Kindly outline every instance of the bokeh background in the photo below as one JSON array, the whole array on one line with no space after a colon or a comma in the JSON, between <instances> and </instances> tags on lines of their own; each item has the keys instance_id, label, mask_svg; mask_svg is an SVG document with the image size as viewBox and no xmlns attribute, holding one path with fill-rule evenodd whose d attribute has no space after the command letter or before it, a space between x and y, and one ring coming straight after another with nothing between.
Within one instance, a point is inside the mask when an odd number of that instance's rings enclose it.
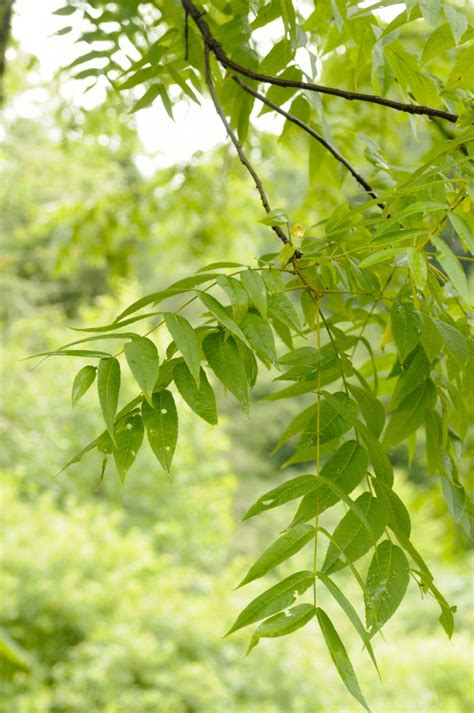
<instances>
[{"instance_id":1,"label":"bokeh background","mask_svg":"<svg viewBox=\"0 0 474 713\"><path fill-rule=\"evenodd\" d=\"M122 487L111 463L101 481L101 463L91 456L57 476L64 463L103 428L93 392L71 410L70 393L73 374L86 362L57 359L37 365L23 358L73 339L70 327L107 323L129 302L217 259L253 263L257 254L273 248L271 232L257 224L262 214L249 182L229 150L206 102L200 110L180 104L175 125L157 107L132 117L122 98L79 86L56 71L76 52L70 39L51 36L62 24L49 13L57 4L18 2L5 86L6 100L0 132L0 234L2 242L2 457L1 506L2 552L0 642L1 710L7 713L340 713L359 710L339 680L314 624L288 638L264 641L246 658L247 631L223 638L241 608L263 588L261 583L234 592L236 583L281 525L281 514L268 513L257 522L239 523L244 510L263 492L281 481L280 467L289 452L269 456L280 432L302 404L274 405L260 400L271 391L271 374L261 374L249 420L220 393L220 424L212 429L180 405L180 438L171 485L150 453L144 447ZM447 514L436 480L425 475L421 442L411 464L403 447L395 453L397 486L413 513L414 541L431 566L441 590L458 609L456 633L450 643L438 623L438 607L412 586L398 613L375 643L383 681L379 678L341 614L336 625L346 641L366 697L375 713L466 713L473 706L473 599L471 551ZM261 135L255 153L272 199L308 224L335 208L347 191L342 175L338 184L323 179L338 173L328 158L310 157L318 162L319 182L308 181L307 145L291 131L278 143L267 118L258 124ZM350 131L375 132L395 161L403 149L414 153L430 149L408 131L406 117L396 117L390 131L383 121L347 113L334 117L334 132L350 155ZM339 578L352 601L359 596L349 578ZM286 569L305 568L304 553ZM373 163L368 142L366 165Z\"/></svg>"}]
</instances>

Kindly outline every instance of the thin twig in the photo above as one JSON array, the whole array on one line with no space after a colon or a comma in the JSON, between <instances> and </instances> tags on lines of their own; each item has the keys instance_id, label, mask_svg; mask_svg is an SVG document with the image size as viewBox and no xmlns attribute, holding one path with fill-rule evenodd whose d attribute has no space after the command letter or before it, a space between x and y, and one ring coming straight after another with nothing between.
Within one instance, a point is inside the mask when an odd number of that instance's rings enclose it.
<instances>
[{"instance_id":1,"label":"thin twig","mask_svg":"<svg viewBox=\"0 0 474 713\"><path fill-rule=\"evenodd\" d=\"M234 75L233 79L243 90L274 110L291 122L298 126L302 129L329 151L338 162L340 162L371 197L378 201L377 205L383 210L385 208L385 204L379 200L379 198L370 185L354 168L345 157L322 136L307 124L292 114L284 110L279 106L235 76Z\"/></svg>"},{"instance_id":2,"label":"thin twig","mask_svg":"<svg viewBox=\"0 0 474 713\"><path fill-rule=\"evenodd\" d=\"M271 212L269 201L261 180L245 153L237 137L229 123L219 102L212 79L210 64L210 48L205 43L205 76L210 95L217 113L223 124L229 137L235 148L241 162L253 178L264 209L267 213ZM289 238L279 226L272 226L273 230L284 244L290 243ZM294 252L297 257L301 256L298 250Z\"/></svg>"},{"instance_id":3,"label":"thin twig","mask_svg":"<svg viewBox=\"0 0 474 713\"><path fill-rule=\"evenodd\" d=\"M194 20L204 40L205 44L223 66L251 79L269 84L290 88L304 89L322 94L337 96L350 101L362 101L376 104L407 113L437 117L454 123L459 119L457 115L446 111L427 106L400 102L375 95L348 91L338 88L325 86L303 81L291 80L270 76L245 68L228 57L222 46L214 37L198 9L191 0L181 0L184 8Z\"/></svg>"}]
</instances>

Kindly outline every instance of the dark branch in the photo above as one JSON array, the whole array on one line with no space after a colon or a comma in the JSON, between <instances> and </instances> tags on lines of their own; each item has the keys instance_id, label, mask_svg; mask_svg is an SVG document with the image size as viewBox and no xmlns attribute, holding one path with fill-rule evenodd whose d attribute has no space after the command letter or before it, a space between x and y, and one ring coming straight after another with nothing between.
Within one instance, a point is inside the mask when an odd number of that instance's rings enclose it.
<instances>
[{"instance_id":1,"label":"dark branch","mask_svg":"<svg viewBox=\"0 0 474 713\"><path fill-rule=\"evenodd\" d=\"M267 213L271 212L270 204L261 180L246 155L237 137L227 119L219 102L212 79L210 64L210 49L206 42L205 47L205 76L210 95L217 113L223 124L229 137L235 148L241 162L253 178L263 206ZM273 230L284 244L290 243L289 239L284 232L279 226L272 226ZM295 250L296 257L300 257L302 254Z\"/></svg>"},{"instance_id":2,"label":"dark branch","mask_svg":"<svg viewBox=\"0 0 474 713\"><path fill-rule=\"evenodd\" d=\"M3 83L5 71L5 59L7 46L10 36L12 11L14 0L4 0L0 4L0 106L2 106L4 98L3 91Z\"/></svg>"},{"instance_id":3,"label":"dark branch","mask_svg":"<svg viewBox=\"0 0 474 713\"><path fill-rule=\"evenodd\" d=\"M309 90L322 94L337 96L350 101L362 101L376 104L407 113L437 117L454 123L459 119L457 115L446 111L422 105L399 102L375 95L353 92L302 81L290 80L262 74L246 68L238 64L228 57L222 46L213 36L208 25L197 8L191 0L182 0L183 7L193 19L200 31L206 45L214 54L219 62L224 66L242 75L259 82L273 84L278 86Z\"/></svg>"},{"instance_id":4,"label":"dark branch","mask_svg":"<svg viewBox=\"0 0 474 713\"><path fill-rule=\"evenodd\" d=\"M300 127L317 141L332 154L335 159L343 165L371 197L378 201L377 205L383 210L385 207L384 203L380 201L377 195L369 184L353 167L346 158L335 149L326 139L304 122L297 117L286 111L263 95L249 86L237 77L232 78L242 89L262 102L283 116L289 121Z\"/></svg>"}]
</instances>

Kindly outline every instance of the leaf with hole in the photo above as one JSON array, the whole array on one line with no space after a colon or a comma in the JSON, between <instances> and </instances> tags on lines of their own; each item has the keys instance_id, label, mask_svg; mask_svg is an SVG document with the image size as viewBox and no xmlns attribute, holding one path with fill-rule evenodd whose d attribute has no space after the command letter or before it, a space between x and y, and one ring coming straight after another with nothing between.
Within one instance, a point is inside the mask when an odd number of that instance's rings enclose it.
<instances>
[{"instance_id":1,"label":"leaf with hole","mask_svg":"<svg viewBox=\"0 0 474 713\"><path fill-rule=\"evenodd\" d=\"M167 390L162 390L153 394L152 407L147 401L143 402L142 409L143 421L147 434L148 440L153 451L166 473L170 475L170 469L178 438L178 418L175 403L172 394Z\"/></svg>"},{"instance_id":2,"label":"leaf with hole","mask_svg":"<svg viewBox=\"0 0 474 713\"><path fill-rule=\"evenodd\" d=\"M290 634L306 625L316 614L316 610L313 604L300 604L291 608L286 611L275 615L266 620L257 628L252 636L247 652L247 656L258 643L261 638L274 638Z\"/></svg>"},{"instance_id":3,"label":"leaf with hole","mask_svg":"<svg viewBox=\"0 0 474 713\"><path fill-rule=\"evenodd\" d=\"M292 605L298 596L304 593L314 583L314 574L309 571L300 571L293 574L271 587L253 600L241 613L229 631L226 636L240 629L283 610Z\"/></svg>"},{"instance_id":4,"label":"leaf with hole","mask_svg":"<svg viewBox=\"0 0 474 713\"><path fill-rule=\"evenodd\" d=\"M134 462L143 440L144 432L143 420L141 414L136 414L125 420L121 425L120 428L116 428L116 446L113 446L113 457L122 482L124 482L126 474Z\"/></svg>"},{"instance_id":5,"label":"leaf with hole","mask_svg":"<svg viewBox=\"0 0 474 713\"><path fill-rule=\"evenodd\" d=\"M242 519L246 520L251 518L262 512L274 508L305 495L320 486L314 474L297 476L269 491L262 496L251 506Z\"/></svg>"}]
</instances>

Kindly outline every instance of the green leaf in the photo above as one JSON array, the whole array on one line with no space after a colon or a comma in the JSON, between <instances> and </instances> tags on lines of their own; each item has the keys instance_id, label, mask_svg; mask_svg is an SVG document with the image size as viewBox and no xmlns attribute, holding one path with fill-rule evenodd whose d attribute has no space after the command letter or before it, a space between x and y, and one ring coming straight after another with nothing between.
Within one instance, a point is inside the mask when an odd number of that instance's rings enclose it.
<instances>
[{"instance_id":1,"label":"green leaf","mask_svg":"<svg viewBox=\"0 0 474 713\"><path fill-rule=\"evenodd\" d=\"M322 568L326 573L334 572L346 566L345 561L341 559L342 555L352 563L365 554L378 540L386 527L388 516L386 509L382 501L365 492L354 503L355 507L361 511L366 519L370 524L371 530L370 534L358 515L352 510L346 513L337 526L333 534L334 543L330 542Z\"/></svg>"},{"instance_id":2,"label":"green leaf","mask_svg":"<svg viewBox=\"0 0 474 713\"><path fill-rule=\"evenodd\" d=\"M274 401L289 398L310 392L314 392L317 387L317 380L312 380L310 381L304 381L296 383L279 391L267 395L262 398L262 400L269 401Z\"/></svg>"},{"instance_id":3,"label":"green leaf","mask_svg":"<svg viewBox=\"0 0 474 713\"><path fill-rule=\"evenodd\" d=\"M284 210L278 208L269 212L264 218L259 221L261 224L269 226L287 226L291 222L289 217Z\"/></svg>"},{"instance_id":4,"label":"green leaf","mask_svg":"<svg viewBox=\"0 0 474 713\"><path fill-rule=\"evenodd\" d=\"M443 7L442 0L418 0L418 4L424 18L432 27L436 26L440 19Z\"/></svg>"},{"instance_id":5,"label":"green leaf","mask_svg":"<svg viewBox=\"0 0 474 713\"><path fill-rule=\"evenodd\" d=\"M432 575L430 571L422 557L408 538L404 536L401 532L394 530L396 536L404 550L407 552L419 568L423 587L425 591L427 590L431 592L437 601L440 607L442 612L439 620L446 632L450 639L454 631L454 619L453 615L456 610L456 606L450 606L441 593L434 584Z\"/></svg>"},{"instance_id":6,"label":"green leaf","mask_svg":"<svg viewBox=\"0 0 474 713\"><path fill-rule=\"evenodd\" d=\"M340 488L347 495L352 492L366 474L368 465L368 454L354 439L344 443L324 465L321 470L320 477L327 479ZM337 493L327 485L322 484L314 475L313 478L316 482L313 492L308 492L303 499L294 518L293 523L303 522L308 520L337 503L340 499Z\"/></svg>"},{"instance_id":7,"label":"green leaf","mask_svg":"<svg viewBox=\"0 0 474 713\"><path fill-rule=\"evenodd\" d=\"M391 260L394 257L406 251L405 247L399 247L397 248L386 248L380 251L371 254L359 262L359 267L362 269Z\"/></svg>"},{"instance_id":8,"label":"green leaf","mask_svg":"<svg viewBox=\"0 0 474 713\"><path fill-rule=\"evenodd\" d=\"M198 296L203 304L217 320L222 325L232 334L241 340L246 346L250 347L246 337L240 328L236 323L229 315L226 309L213 297L204 292L197 291Z\"/></svg>"},{"instance_id":9,"label":"green leaf","mask_svg":"<svg viewBox=\"0 0 474 713\"><path fill-rule=\"evenodd\" d=\"M402 550L388 540L384 540L376 549L369 567L366 583L368 594L365 599L367 629L368 628L372 637L394 613L404 597L409 581L409 564Z\"/></svg>"},{"instance_id":10,"label":"green leaf","mask_svg":"<svg viewBox=\"0 0 474 713\"><path fill-rule=\"evenodd\" d=\"M217 284L223 289L231 301L233 316L238 323L244 318L248 310L249 303L247 293L238 279L224 275L219 275L216 279Z\"/></svg>"},{"instance_id":11,"label":"green leaf","mask_svg":"<svg viewBox=\"0 0 474 713\"><path fill-rule=\"evenodd\" d=\"M401 402L397 409L393 414L387 426L383 440L383 444L386 448L390 448L406 438L410 434L418 429L424 421L425 410L429 402L430 395L429 382L425 382L424 386L407 395Z\"/></svg>"},{"instance_id":12,"label":"green leaf","mask_svg":"<svg viewBox=\"0 0 474 713\"><path fill-rule=\"evenodd\" d=\"M114 429L114 421L117 408L121 377L120 372L120 365L117 359L113 357L109 357L100 359L97 374L98 396L107 429L115 445L116 445Z\"/></svg>"},{"instance_id":13,"label":"green leaf","mask_svg":"<svg viewBox=\"0 0 474 713\"><path fill-rule=\"evenodd\" d=\"M474 238L468 225L461 217L455 213L449 212L449 220L461 241L466 252L474 253Z\"/></svg>"},{"instance_id":14,"label":"green leaf","mask_svg":"<svg viewBox=\"0 0 474 713\"><path fill-rule=\"evenodd\" d=\"M442 477L442 484L443 492L448 509L455 522L462 528L468 540L473 542L474 525L473 512L473 503L466 492L464 487L458 482L454 482L446 477Z\"/></svg>"},{"instance_id":15,"label":"green leaf","mask_svg":"<svg viewBox=\"0 0 474 713\"><path fill-rule=\"evenodd\" d=\"M239 587L261 577L278 565L289 558L301 549L306 544L315 537L315 528L309 525L303 524L289 529L282 535L264 552L250 569L244 579L240 582Z\"/></svg>"},{"instance_id":16,"label":"green leaf","mask_svg":"<svg viewBox=\"0 0 474 713\"><path fill-rule=\"evenodd\" d=\"M430 362L436 361L439 357L440 352L443 346L443 339L439 331L436 327L432 319L425 314L422 314L422 326L421 343L426 354Z\"/></svg>"},{"instance_id":17,"label":"green leaf","mask_svg":"<svg viewBox=\"0 0 474 713\"><path fill-rule=\"evenodd\" d=\"M256 382L258 374L258 366L257 361L253 352L240 341L238 341L237 346L240 356L243 362L244 369L249 386L253 387Z\"/></svg>"},{"instance_id":18,"label":"green leaf","mask_svg":"<svg viewBox=\"0 0 474 713\"><path fill-rule=\"evenodd\" d=\"M296 332L300 333L302 329L298 315L293 305L286 295L279 293L273 293L268 296L268 308L272 317L285 325L293 328Z\"/></svg>"},{"instance_id":19,"label":"green leaf","mask_svg":"<svg viewBox=\"0 0 474 713\"><path fill-rule=\"evenodd\" d=\"M279 506L292 500L303 496L321 486L314 474L308 474L295 477L271 490L266 493L262 496L251 506L242 519L246 520L251 518L262 512Z\"/></svg>"},{"instance_id":20,"label":"green leaf","mask_svg":"<svg viewBox=\"0 0 474 713\"><path fill-rule=\"evenodd\" d=\"M292 605L295 601L298 595L302 594L314 583L314 574L309 571L300 571L291 575L270 588L257 597L242 611L233 625L226 635L227 636L236 631L249 625L283 610Z\"/></svg>"},{"instance_id":21,"label":"green leaf","mask_svg":"<svg viewBox=\"0 0 474 713\"><path fill-rule=\"evenodd\" d=\"M348 383L349 390L356 400L365 421L371 433L378 439L383 429L385 421L385 410L383 405L370 391Z\"/></svg>"},{"instance_id":22,"label":"green leaf","mask_svg":"<svg viewBox=\"0 0 474 713\"><path fill-rule=\"evenodd\" d=\"M317 618L332 660L345 686L356 700L370 713L370 710L361 691L356 675L343 643L340 638L334 626L324 610L318 607L316 611Z\"/></svg>"},{"instance_id":23,"label":"green leaf","mask_svg":"<svg viewBox=\"0 0 474 713\"><path fill-rule=\"evenodd\" d=\"M268 322L255 312L249 311L241 323L242 330L256 353L262 360L265 363L271 362L272 364L277 365L277 358L275 344L272 330Z\"/></svg>"},{"instance_id":24,"label":"green leaf","mask_svg":"<svg viewBox=\"0 0 474 713\"><path fill-rule=\"evenodd\" d=\"M470 304L472 300L470 298L468 288L466 275L457 257L443 240L439 238L432 238L431 241L436 248L437 252L437 258L443 269L449 278L452 284L466 304Z\"/></svg>"},{"instance_id":25,"label":"green leaf","mask_svg":"<svg viewBox=\"0 0 474 713\"><path fill-rule=\"evenodd\" d=\"M175 282L166 289L151 293L141 298L130 305L117 316L116 323L120 322L131 314L151 304L156 304L170 297L189 292L193 290L195 286L212 280L218 277L218 273L202 274L192 275Z\"/></svg>"},{"instance_id":26,"label":"green leaf","mask_svg":"<svg viewBox=\"0 0 474 713\"><path fill-rule=\"evenodd\" d=\"M369 636L356 610L338 586L334 583L332 579L323 572L319 572L317 576L321 580L345 613L362 640L377 671L379 672L374 653Z\"/></svg>"},{"instance_id":27,"label":"green leaf","mask_svg":"<svg viewBox=\"0 0 474 713\"><path fill-rule=\"evenodd\" d=\"M322 394L328 402L341 416L350 421L351 425L355 428L363 440L369 454L369 457L378 478L390 485L393 483L393 469L389 459L384 449L380 443L364 425L354 414L350 404L337 399L334 394L324 391L323 390Z\"/></svg>"},{"instance_id":28,"label":"green leaf","mask_svg":"<svg viewBox=\"0 0 474 713\"><path fill-rule=\"evenodd\" d=\"M250 300L260 313L263 318L265 318L267 313L267 297L265 284L260 274L252 270L246 270L240 273L240 280L246 291L250 299Z\"/></svg>"},{"instance_id":29,"label":"green leaf","mask_svg":"<svg viewBox=\"0 0 474 713\"><path fill-rule=\"evenodd\" d=\"M80 370L75 376L72 389L72 405L74 406L81 397L85 394L96 378L97 368L88 364Z\"/></svg>"},{"instance_id":30,"label":"green leaf","mask_svg":"<svg viewBox=\"0 0 474 713\"><path fill-rule=\"evenodd\" d=\"M245 265L241 263L230 261L217 261L219 262L214 262L207 265L197 270L197 273L206 272L209 270L212 270L222 268L232 268L245 267Z\"/></svg>"},{"instance_id":31,"label":"green leaf","mask_svg":"<svg viewBox=\"0 0 474 713\"><path fill-rule=\"evenodd\" d=\"M74 13L77 9L77 7L71 5L67 5L57 9L52 13L53 15L62 16L68 16Z\"/></svg>"},{"instance_id":32,"label":"green leaf","mask_svg":"<svg viewBox=\"0 0 474 713\"><path fill-rule=\"evenodd\" d=\"M200 376L199 387L198 387L188 367L185 363L178 363L175 367L173 372L174 380L180 394L193 411L211 425L215 425L218 421L216 404L214 392L207 379L205 371L201 367Z\"/></svg>"},{"instance_id":33,"label":"green leaf","mask_svg":"<svg viewBox=\"0 0 474 713\"><path fill-rule=\"evenodd\" d=\"M407 509L398 495L385 483L377 478L373 478L371 482L374 487L377 497L384 502L387 512L388 517L387 524L393 530L401 533L408 538L410 537L411 527L410 517Z\"/></svg>"},{"instance_id":34,"label":"green leaf","mask_svg":"<svg viewBox=\"0 0 474 713\"><path fill-rule=\"evenodd\" d=\"M200 368L200 346L196 333L188 321L180 315L167 312L164 314L166 326L182 355L196 383L199 388Z\"/></svg>"},{"instance_id":35,"label":"green leaf","mask_svg":"<svg viewBox=\"0 0 474 713\"><path fill-rule=\"evenodd\" d=\"M400 361L403 363L408 355L420 341L422 327L419 315L411 306L405 303L398 302L394 302L391 311L391 319L392 331L399 354Z\"/></svg>"},{"instance_id":36,"label":"green leaf","mask_svg":"<svg viewBox=\"0 0 474 713\"><path fill-rule=\"evenodd\" d=\"M351 422L335 409L333 405L327 399L321 402L319 412L319 419L317 412L310 420L297 445L297 449L303 449L312 447L317 445L318 439L320 445L324 444L341 436L351 428ZM331 395L334 400L339 402L343 406L348 406L349 399L344 392L337 392Z\"/></svg>"},{"instance_id":37,"label":"green leaf","mask_svg":"<svg viewBox=\"0 0 474 713\"><path fill-rule=\"evenodd\" d=\"M209 365L222 383L236 398L241 404L245 412L248 413L249 407L249 398L247 376L243 362L238 348L233 337L226 338L225 332L219 332L210 334L205 337L202 343L203 350Z\"/></svg>"},{"instance_id":38,"label":"green leaf","mask_svg":"<svg viewBox=\"0 0 474 713\"><path fill-rule=\"evenodd\" d=\"M455 44L451 29L448 23L444 23L431 33L429 35L423 51L422 59L422 63L425 64L431 59L439 57L440 54L445 51L452 48Z\"/></svg>"},{"instance_id":39,"label":"green leaf","mask_svg":"<svg viewBox=\"0 0 474 713\"><path fill-rule=\"evenodd\" d=\"M159 312L155 311L128 318L118 322L116 321L109 324L96 327L78 328L71 328L75 331L97 333L103 333L119 329L129 324L159 315ZM124 339L127 337L127 333L121 333ZM107 335L108 338L112 338L113 335ZM120 338L120 335L115 335L115 338Z\"/></svg>"},{"instance_id":40,"label":"green leaf","mask_svg":"<svg viewBox=\"0 0 474 713\"><path fill-rule=\"evenodd\" d=\"M153 104L156 98L161 94L162 86L161 84L156 83L151 85L140 99L136 102L131 110L131 113L134 113Z\"/></svg>"},{"instance_id":41,"label":"green leaf","mask_svg":"<svg viewBox=\"0 0 474 713\"><path fill-rule=\"evenodd\" d=\"M446 2L444 5L444 12L449 24L454 40L458 44L468 28L468 17L463 13L458 11Z\"/></svg>"},{"instance_id":42,"label":"green leaf","mask_svg":"<svg viewBox=\"0 0 474 713\"><path fill-rule=\"evenodd\" d=\"M445 347L457 362L460 367L463 367L469 358L470 354L469 346L463 334L454 326L446 322L433 318L432 322L442 338Z\"/></svg>"},{"instance_id":43,"label":"green leaf","mask_svg":"<svg viewBox=\"0 0 474 713\"><path fill-rule=\"evenodd\" d=\"M428 265L425 254L416 248L409 248L406 250L408 265L413 281L419 289L423 290L426 286L428 274Z\"/></svg>"},{"instance_id":44,"label":"green leaf","mask_svg":"<svg viewBox=\"0 0 474 713\"><path fill-rule=\"evenodd\" d=\"M291 243L287 242L283 247L280 252L278 256L278 261L281 266L284 267L289 263L295 253L295 247Z\"/></svg>"},{"instance_id":45,"label":"green leaf","mask_svg":"<svg viewBox=\"0 0 474 713\"><path fill-rule=\"evenodd\" d=\"M110 353L102 351L95 350L75 349L58 349L60 350L45 352L37 353L26 358L31 359L39 357L63 356L76 357L80 357L111 358Z\"/></svg>"},{"instance_id":46,"label":"green leaf","mask_svg":"<svg viewBox=\"0 0 474 713\"><path fill-rule=\"evenodd\" d=\"M252 649L256 646L261 638L273 638L283 636L293 632L301 628L314 617L316 610L314 606L306 603L307 604L301 604L291 608L283 613L276 614L262 623L256 630L252 636L247 652L247 656Z\"/></svg>"},{"instance_id":47,"label":"green leaf","mask_svg":"<svg viewBox=\"0 0 474 713\"><path fill-rule=\"evenodd\" d=\"M114 460L122 482L123 484L126 474L132 465L141 446L143 440L144 432L143 420L141 414L136 414L125 420L120 427L116 429L116 445L113 449Z\"/></svg>"},{"instance_id":48,"label":"green leaf","mask_svg":"<svg viewBox=\"0 0 474 713\"><path fill-rule=\"evenodd\" d=\"M163 390L153 394L152 406L147 402L143 402L142 409L143 420L151 448L166 472L169 476L172 459L175 451L178 435L178 418L175 403L172 394L167 390Z\"/></svg>"},{"instance_id":49,"label":"green leaf","mask_svg":"<svg viewBox=\"0 0 474 713\"><path fill-rule=\"evenodd\" d=\"M311 404L311 405L298 414L290 423L287 427L275 446L272 452L273 453L280 449L283 444L297 434L302 432L310 419L317 411L317 404Z\"/></svg>"},{"instance_id":50,"label":"green leaf","mask_svg":"<svg viewBox=\"0 0 474 713\"><path fill-rule=\"evenodd\" d=\"M133 339L125 345L124 350L125 356L130 369L138 385L142 390L147 401L151 404L153 391L159 375L159 358L157 349L154 343L146 337L139 337Z\"/></svg>"},{"instance_id":51,"label":"green leaf","mask_svg":"<svg viewBox=\"0 0 474 713\"><path fill-rule=\"evenodd\" d=\"M404 398L423 385L429 376L431 369L431 365L423 349L418 349L411 360L407 369L402 374L398 381L392 397L392 407L396 407L402 402Z\"/></svg>"}]
</instances>

